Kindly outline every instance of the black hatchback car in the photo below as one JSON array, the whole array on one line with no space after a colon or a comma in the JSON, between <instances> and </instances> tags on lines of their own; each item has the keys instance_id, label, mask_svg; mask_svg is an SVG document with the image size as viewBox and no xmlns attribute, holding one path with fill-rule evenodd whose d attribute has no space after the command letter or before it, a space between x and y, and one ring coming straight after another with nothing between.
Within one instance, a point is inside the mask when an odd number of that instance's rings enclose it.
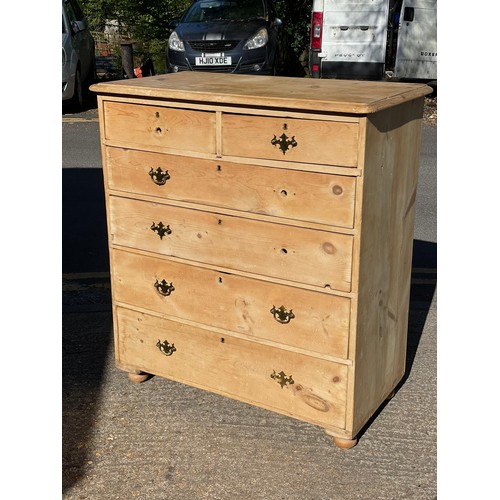
<instances>
[{"instance_id":1,"label":"black hatchback car","mask_svg":"<svg viewBox=\"0 0 500 500\"><path fill-rule=\"evenodd\" d=\"M271 0L241 0L237 1L215 0L194 0L190 6L179 21L174 21L171 25L174 30L169 38L166 57L167 69L170 73L184 70L238 73L274 74L278 42L279 29L282 23L276 16Z\"/></svg>"}]
</instances>

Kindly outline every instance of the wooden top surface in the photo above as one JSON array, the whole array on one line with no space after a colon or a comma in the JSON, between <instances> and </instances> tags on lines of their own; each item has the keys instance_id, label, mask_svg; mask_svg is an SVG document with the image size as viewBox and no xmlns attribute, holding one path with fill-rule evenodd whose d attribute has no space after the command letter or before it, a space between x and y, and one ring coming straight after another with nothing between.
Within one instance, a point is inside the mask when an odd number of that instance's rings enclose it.
<instances>
[{"instance_id":1,"label":"wooden top surface","mask_svg":"<svg viewBox=\"0 0 500 500\"><path fill-rule=\"evenodd\" d=\"M123 95L132 97L149 97L223 104L274 107L285 107L289 109L306 109L310 111L346 113L355 114L369 114L429 94L432 90L429 86L422 84L391 82L376 82L345 80L300 78L192 72L181 72L141 78L120 80L95 84L89 88L99 94Z\"/></svg>"}]
</instances>

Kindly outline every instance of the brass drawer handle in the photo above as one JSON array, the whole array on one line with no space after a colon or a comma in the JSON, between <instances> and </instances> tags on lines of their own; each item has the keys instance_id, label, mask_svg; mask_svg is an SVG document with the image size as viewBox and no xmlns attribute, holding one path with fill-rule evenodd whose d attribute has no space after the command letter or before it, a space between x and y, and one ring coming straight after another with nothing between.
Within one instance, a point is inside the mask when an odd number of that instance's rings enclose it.
<instances>
[{"instance_id":1,"label":"brass drawer handle","mask_svg":"<svg viewBox=\"0 0 500 500\"><path fill-rule=\"evenodd\" d=\"M164 173L160 166L155 170L151 167L150 172L149 170L149 175L154 183L160 186L165 184L168 179L169 181L170 177L170 176L167 169Z\"/></svg>"},{"instance_id":2,"label":"brass drawer handle","mask_svg":"<svg viewBox=\"0 0 500 500\"><path fill-rule=\"evenodd\" d=\"M166 227L161 221L157 225L153 222L150 229L158 234L161 240L165 235L170 235L172 232L168 224Z\"/></svg>"},{"instance_id":3,"label":"brass drawer handle","mask_svg":"<svg viewBox=\"0 0 500 500\"><path fill-rule=\"evenodd\" d=\"M290 384L290 385L294 384L294 381L291 375L289 376L288 376L282 371L278 373L274 370L273 369L273 373L269 376L273 379L280 385L283 390L284 385Z\"/></svg>"},{"instance_id":4,"label":"brass drawer handle","mask_svg":"<svg viewBox=\"0 0 500 500\"><path fill-rule=\"evenodd\" d=\"M169 344L167 340L161 342L159 339L156 345L156 346L160 351L163 354L167 356L171 356L177 349L175 348L174 344Z\"/></svg>"},{"instance_id":5,"label":"brass drawer handle","mask_svg":"<svg viewBox=\"0 0 500 500\"><path fill-rule=\"evenodd\" d=\"M169 296L175 289L172 282L168 283L164 278L160 283L157 279L154 285L154 286L160 295L165 296Z\"/></svg>"},{"instance_id":6,"label":"brass drawer handle","mask_svg":"<svg viewBox=\"0 0 500 500\"><path fill-rule=\"evenodd\" d=\"M283 305L278 308L277 310L274 304L271 310L270 309L271 314L273 314L275 320L282 324L286 324L290 322L295 316L292 309L289 310L291 311L287 311Z\"/></svg>"},{"instance_id":7,"label":"brass drawer handle","mask_svg":"<svg viewBox=\"0 0 500 500\"><path fill-rule=\"evenodd\" d=\"M287 135L284 133L278 138L275 134L270 143L274 146L279 145L279 149L283 152L283 156L289 150L290 146L293 148L297 146L298 144L296 140L295 141L295 136L292 136L290 140Z\"/></svg>"}]
</instances>

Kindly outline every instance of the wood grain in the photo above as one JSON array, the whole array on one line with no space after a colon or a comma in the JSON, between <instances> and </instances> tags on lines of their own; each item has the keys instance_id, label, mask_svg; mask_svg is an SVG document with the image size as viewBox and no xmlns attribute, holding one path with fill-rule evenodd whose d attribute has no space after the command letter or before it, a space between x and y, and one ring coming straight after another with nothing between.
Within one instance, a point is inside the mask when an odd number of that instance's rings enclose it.
<instances>
[{"instance_id":1,"label":"wood grain","mask_svg":"<svg viewBox=\"0 0 500 500\"><path fill-rule=\"evenodd\" d=\"M322 288L326 286L343 291L350 291L351 275L352 236L338 233L299 228L218 214L213 212L187 209L169 205L111 196L110 201L111 238L114 244L182 258L194 262L201 262L256 273L300 283L304 282ZM158 226L160 222L169 227L172 233L161 238L151 229L152 225Z\"/></svg>"},{"instance_id":2,"label":"wood grain","mask_svg":"<svg viewBox=\"0 0 500 500\"><path fill-rule=\"evenodd\" d=\"M304 109L315 111L332 113L369 114L432 93L432 88L423 84L392 82L372 82L324 79L304 79L289 77L282 77L243 75L186 72L156 76L140 79L105 82L93 85L90 90L103 94L124 94L159 99L188 100L192 102L203 102L245 105L251 107L278 107L284 109Z\"/></svg>"},{"instance_id":3,"label":"wood grain","mask_svg":"<svg viewBox=\"0 0 500 500\"><path fill-rule=\"evenodd\" d=\"M222 155L249 157L298 162L316 163L341 166L357 167L357 160L358 126L354 123L300 119L293 119L285 117L260 117L223 113L222 118ZM272 145L272 140L285 141L283 149L278 145ZM296 146L288 145L294 139Z\"/></svg>"},{"instance_id":4,"label":"wood grain","mask_svg":"<svg viewBox=\"0 0 500 500\"><path fill-rule=\"evenodd\" d=\"M108 147L106 153L110 188L131 193L139 193L172 200L184 201L235 209L253 213L326 224L349 228L353 228L355 191L356 181L354 177L324 174L265 167L171 155ZM155 184L149 173L158 169L169 174L169 179L162 185Z\"/></svg>"},{"instance_id":5,"label":"wood grain","mask_svg":"<svg viewBox=\"0 0 500 500\"><path fill-rule=\"evenodd\" d=\"M118 308L118 328L117 359L128 371L132 367L208 390L301 419L328 426L345 427L345 411L347 367L342 365L230 337L224 337L209 331L125 309ZM158 341L173 344L176 350L169 356L164 355L157 346ZM270 375L282 372L294 382L282 386Z\"/></svg>"},{"instance_id":6,"label":"wood grain","mask_svg":"<svg viewBox=\"0 0 500 500\"><path fill-rule=\"evenodd\" d=\"M198 153L215 153L216 147L216 122L215 113L210 112L168 108L161 106L144 106L130 103L104 102L105 139L127 147L135 147L141 149L147 149L152 147Z\"/></svg>"},{"instance_id":7,"label":"wood grain","mask_svg":"<svg viewBox=\"0 0 500 500\"><path fill-rule=\"evenodd\" d=\"M158 258L149 257L119 250L113 250L114 271L112 281L115 299L120 302L162 313L179 320L188 320L244 334L251 338L260 338L314 352L343 358L347 358L350 304L350 299L300 289L215 271ZM276 320L271 312L272 307L283 306L295 316L286 325ZM154 284L164 280L175 289L166 296L160 294Z\"/></svg>"}]
</instances>

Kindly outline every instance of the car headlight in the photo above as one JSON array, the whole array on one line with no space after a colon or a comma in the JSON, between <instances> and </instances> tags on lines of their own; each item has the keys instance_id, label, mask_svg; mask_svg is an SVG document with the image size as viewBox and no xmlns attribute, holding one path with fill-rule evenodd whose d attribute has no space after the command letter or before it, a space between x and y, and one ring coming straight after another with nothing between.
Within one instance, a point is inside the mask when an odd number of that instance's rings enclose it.
<instances>
[{"instance_id":1,"label":"car headlight","mask_svg":"<svg viewBox=\"0 0 500 500\"><path fill-rule=\"evenodd\" d=\"M175 31L173 31L169 38L168 45L168 46L171 50L178 51L183 51L185 50L183 42L180 39L178 35Z\"/></svg>"},{"instance_id":2,"label":"car headlight","mask_svg":"<svg viewBox=\"0 0 500 500\"><path fill-rule=\"evenodd\" d=\"M266 28L262 28L250 38L247 41L244 46L244 49L254 49L262 47L266 45L268 41L268 33Z\"/></svg>"}]
</instances>

